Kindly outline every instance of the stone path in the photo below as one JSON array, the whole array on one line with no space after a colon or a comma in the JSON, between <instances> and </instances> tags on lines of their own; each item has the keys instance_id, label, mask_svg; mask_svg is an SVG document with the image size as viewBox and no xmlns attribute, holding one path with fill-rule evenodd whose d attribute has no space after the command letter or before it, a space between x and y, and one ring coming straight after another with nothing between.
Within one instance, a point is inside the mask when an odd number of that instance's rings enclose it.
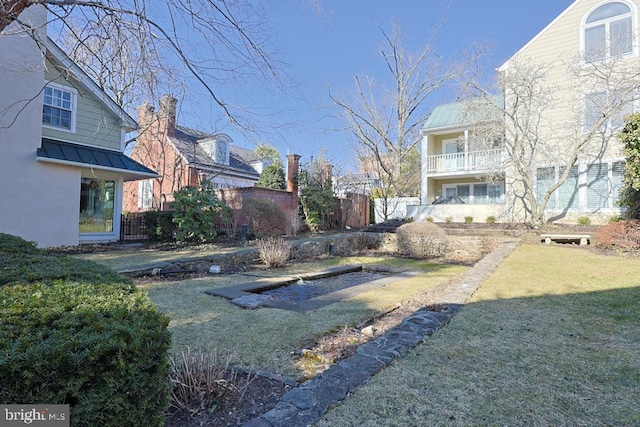
<instances>
[{"instance_id":1,"label":"stone path","mask_svg":"<svg viewBox=\"0 0 640 427\"><path fill-rule=\"evenodd\" d=\"M318 421L325 413L331 405L338 403L383 368L422 342L449 322L478 288L489 276L501 261L517 247L519 241L514 239L506 241L485 257L442 292L435 302L447 308L439 313L421 308L397 326L375 340L360 346L354 355L341 361L319 375L288 392L274 408L261 416L244 424L245 427L281 427L308 426Z\"/></svg>"}]
</instances>

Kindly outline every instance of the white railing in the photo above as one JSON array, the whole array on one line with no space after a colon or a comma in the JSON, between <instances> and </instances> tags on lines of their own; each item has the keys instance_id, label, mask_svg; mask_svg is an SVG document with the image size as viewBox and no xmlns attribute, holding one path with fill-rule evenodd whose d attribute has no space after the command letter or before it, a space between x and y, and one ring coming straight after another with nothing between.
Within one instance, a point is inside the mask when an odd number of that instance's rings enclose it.
<instances>
[{"instance_id":1,"label":"white railing","mask_svg":"<svg viewBox=\"0 0 640 427\"><path fill-rule=\"evenodd\" d=\"M440 173L471 171L484 171L494 169L503 168L503 163L505 156L505 151L501 149L472 151L449 154L431 155L427 156L427 173L431 174Z\"/></svg>"}]
</instances>

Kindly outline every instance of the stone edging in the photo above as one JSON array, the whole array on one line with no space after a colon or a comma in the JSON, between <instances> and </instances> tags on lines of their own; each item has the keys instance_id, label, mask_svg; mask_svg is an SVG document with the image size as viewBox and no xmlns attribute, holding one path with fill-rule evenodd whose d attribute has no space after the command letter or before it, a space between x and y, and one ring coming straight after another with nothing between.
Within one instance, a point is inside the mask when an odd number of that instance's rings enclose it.
<instances>
[{"instance_id":1,"label":"stone edging","mask_svg":"<svg viewBox=\"0 0 640 427\"><path fill-rule=\"evenodd\" d=\"M511 239L503 243L460 277L458 281L447 287L439 297L439 302L447 306L443 312L437 312L421 309L378 338L359 347L354 355L334 365L327 370L285 394L275 407L263 415L244 424L245 427L307 426L316 422L323 416L330 406L344 399L379 371L423 341L450 321L481 284L491 273L499 263L517 247L519 241Z\"/></svg>"}]
</instances>

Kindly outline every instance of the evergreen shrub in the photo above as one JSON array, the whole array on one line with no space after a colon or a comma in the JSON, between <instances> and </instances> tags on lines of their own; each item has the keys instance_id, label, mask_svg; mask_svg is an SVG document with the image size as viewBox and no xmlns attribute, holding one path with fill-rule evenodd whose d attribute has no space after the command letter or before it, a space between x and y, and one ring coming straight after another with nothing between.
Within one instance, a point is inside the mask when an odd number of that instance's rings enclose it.
<instances>
[{"instance_id":1,"label":"evergreen shrub","mask_svg":"<svg viewBox=\"0 0 640 427\"><path fill-rule=\"evenodd\" d=\"M170 371L167 354L170 344L170 334L167 330L168 318L159 313L146 294L136 289L130 280L92 262L46 253L27 242L21 243L14 236L0 235L0 262L2 274L0 286L0 402L7 404L69 404L71 408L71 426L86 426L163 425L169 396L168 379ZM13 251L20 246L26 251L17 259Z\"/></svg>"}]
</instances>

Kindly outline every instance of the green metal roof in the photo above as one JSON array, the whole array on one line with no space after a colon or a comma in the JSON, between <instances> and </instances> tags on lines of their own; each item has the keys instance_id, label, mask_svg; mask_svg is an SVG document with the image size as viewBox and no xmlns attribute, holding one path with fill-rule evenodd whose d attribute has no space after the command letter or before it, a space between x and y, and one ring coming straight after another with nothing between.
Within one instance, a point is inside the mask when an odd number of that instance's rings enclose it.
<instances>
[{"instance_id":1,"label":"green metal roof","mask_svg":"<svg viewBox=\"0 0 640 427\"><path fill-rule=\"evenodd\" d=\"M37 149L37 156L39 160L76 165L82 167L90 167L108 170L125 174L125 180L133 180L159 176L152 170L121 153L116 151L86 146L54 140L43 138L41 147Z\"/></svg>"},{"instance_id":2,"label":"green metal roof","mask_svg":"<svg viewBox=\"0 0 640 427\"><path fill-rule=\"evenodd\" d=\"M426 121L422 128L423 130L441 128L467 124L471 121L467 111L467 107L470 101L463 101L459 102L441 105L436 107ZM504 98L500 95L496 95L491 101L501 108L496 109L496 114L492 118L498 118L500 109L504 106Z\"/></svg>"}]
</instances>

